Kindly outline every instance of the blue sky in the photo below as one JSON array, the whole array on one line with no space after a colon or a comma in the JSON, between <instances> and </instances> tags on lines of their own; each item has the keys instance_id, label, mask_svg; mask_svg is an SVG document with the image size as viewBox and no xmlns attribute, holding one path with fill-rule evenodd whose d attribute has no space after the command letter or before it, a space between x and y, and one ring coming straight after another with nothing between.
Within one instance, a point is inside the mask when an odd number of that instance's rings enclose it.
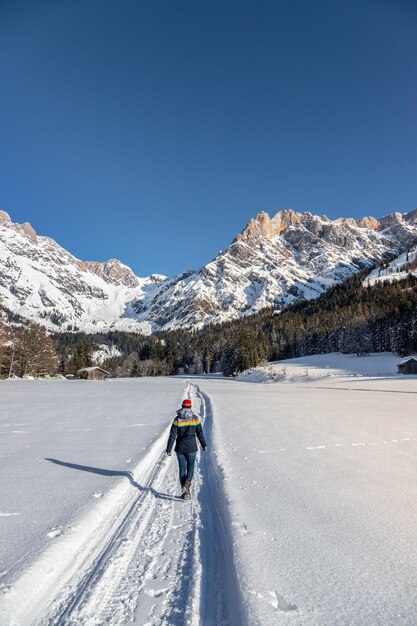
<instances>
[{"instance_id":1,"label":"blue sky","mask_svg":"<svg viewBox=\"0 0 417 626\"><path fill-rule=\"evenodd\" d=\"M260 209L272 214L283 208L310 211L330 217L372 215L378 217L395 210L408 211L417 208L417 3L413 0L252 0L36 0L0 0L0 208L9 212L14 221L30 221L39 233L50 235L81 259L119 258L143 276L153 272L171 274L206 263L235 236Z\"/></svg>"}]
</instances>

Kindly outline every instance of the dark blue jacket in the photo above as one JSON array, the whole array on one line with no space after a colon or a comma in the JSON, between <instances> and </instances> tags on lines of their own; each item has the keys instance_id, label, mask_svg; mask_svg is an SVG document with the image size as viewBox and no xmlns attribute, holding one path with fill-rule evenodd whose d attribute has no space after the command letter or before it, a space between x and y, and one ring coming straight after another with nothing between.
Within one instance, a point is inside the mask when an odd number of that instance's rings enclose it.
<instances>
[{"instance_id":1,"label":"dark blue jacket","mask_svg":"<svg viewBox=\"0 0 417 626\"><path fill-rule=\"evenodd\" d=\"M201 423L200 418L193 413L191 409L183 408L177 411L177 415L172 424L166 450L167 454L171 452L175 439L176 443L175 452L184 453L193 452L197 452L197 447L196 436L199 440L202 448L206 448L207 446L204 436Z\"/></svg>"}]
</instances>

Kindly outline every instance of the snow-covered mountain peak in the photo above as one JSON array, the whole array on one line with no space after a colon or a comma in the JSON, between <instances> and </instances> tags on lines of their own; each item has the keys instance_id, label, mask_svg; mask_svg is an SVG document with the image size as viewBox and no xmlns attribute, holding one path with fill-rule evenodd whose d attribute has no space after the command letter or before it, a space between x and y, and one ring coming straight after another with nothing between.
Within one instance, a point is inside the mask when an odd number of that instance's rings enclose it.
<instances>
[{"instance_id":1,"label":"snow-covered mountain peak","mask_svg":"<svg viewBox=\"0 0 417 626\"><path fill-rule=\"evenodd\" d=\"M380 226L380 225L379 221L375 218L371 216L365 216L367 217L360 218L355 220L356 225L361 228L365 228L371 230L378 230Z\"/></svg>"},{"instance_id":2,"label":"snow-covered mountain peak","mask_svg":"<svg viewBox=\"0 0 417 626\"><path fill-rule=\"evenodd\" d=\"M2 210L0 210L0 225L8 225L12 224L11 219L8 213Z\"/></svg>"},{"instance_id":3,"label":"snow-covered mountain peak","mask_svg":"<svg viewBox=\"0 0 417 626\"><path fill-rule=\"evenodd\" d=\"M164 281L168 279L168 276L155 273L153 274L152 274L148 277L149 281L155 284L159 284Z\"/></svg>"},{"instance_id":4,"label":"snow-covered mountain peak","mask_svg":"<svg viewBox=\"0 0 417 626\"><path fill-rule=\"evenodd\" d=\"M35 245L38 241L37 235L34 229L30 223L26 222L22 224L14 223L11 219L8 213L4 211L0 211L0 226L11 229L24 235L29 238Z\"/></svg>"},{"instance_id":5,"label":"snow-covered mountain peak","mask_svg":"<svg viewBox=\"0 0 417 626\"><path fill-rule=\"evenodd\" d=\"M400 252L408 241L413 238L417 241L417 227L407 223L406 216L398 215L387 221L384 229L375 218L367 217L356 220L352 218L342 218L334 220L308 212L300 213L288 209L279 212L271 218L265 210L257 214L227 248L219 253L213 260L198 271L167 280L146 311L141 304L136 310L157 326L166 329L188 326L199 327L207 323L224 321L254 313L268 306L282 307L298 300L315 298L328 288L366 267L371 268L387 257Z\"/></svg>"},{"instance_id":6,"label":"snow-covered mountain peak","mask_svg":"<svg viewBox=\"0 0 417 626\"><path fill-rule=\"evenodd\" d=\"M288 228L295 225L300 223L303 219L303 216L306 215L310 216L310 213L300 213L295 211L291 209L285 209L276 213L272 219L271 224L273 232L272 236L275 236L283 232Z\"/></svg>"},{"instance_id":7,"label":"snow-covered mountain peak","mask_svg":"<svg viewBox=\"0 0 417 626\"><path fill-rule=\"evenodd\" d=\"M114 329L144 332L189 327L197 328L209 323L220 322L251 314L269 306L281 308L298 300L315 298L328 288L366 267L373 268L382 260L396 256L417 242L417 210L407 214L394 213L378 220L372 217L335 219L286 209L276 213L272 218L266 211L259 212L233 241L211 261L198 270L188 270L170 278L156 274L143 278L137 277L131 269L114 258L103 263L80 261L50 238L37 235L29 224L14 224L6 213L0 211L0 303L12 312L40 322L52 330L78 329L90 332Z\"/></svg>"},{"instance_id":8,"label":"snow-covered mountain peak","mask_svg":"<svg viewBox=\"0 0 417 626\"><path fill-rule=\"evenodd\" d=\"M417 209L414 210L408 213L403 216L405 221L411 224L417 224Z\"/></svg>"},{"instance_id":9,"label":"snow-covered mountain peak","mask_svg":"<svg viewBox=\"0 0 417 626\"><path fill-rule=\"evenodd\" d=\"M292 225L299 223L302 219L303 214L297 212L290 209L284 209L277 213L271 218L269 214L264 211L260 211L255 218L251 219L243 231L236 239L245 241L249 239L258 239L264 237L271 239L285 230Z\"/></svg>"},{"instance_id":10,"label":"snow-covered mountain peak","mask_svg":"<svg viewBox=\"0 0 417 626\"><path fill-rule=\"evenodd\" d=\"M251 219L240 235L236 238L235 242L240 240L245 242L258 240L262 238L272 239L284 233L288 228L300 226L301 230L305 230L319 234L324 234L329 231L346 227L366 229L376 231L380 229L381 225L379 221L373 217L369 216L357 219L343 217L332 220L325 215L319 216L307 211L301 213L290 209L279 210L272 218L267 212L263 211L259 212L255 218ZM391 220L387 220L386 226L398 223L403 218L402 214L394 214Z\"/></svg>"},{"instance_id":11,"label":"snow-covered mountain peak","mask_svg":"<svg viewBox=\"0 0 417 626\"><path fill-rule=\"evenodd\" d=\"M115 329L150 331L150 326L146 321L138 322L136 318L130 319L126 312L129 308L129 302L138 300L146 302L165 279L162 275L149 278L138 278L129 267L114 258L102 263L80 261L51 238L37 235L31 225L13 223L7 213L0 211L0 304L14 314L40 322L52 330L75 328L87 331Z\"/></svg>"},{"instance_id":12,"label":"snow-covered mountain peak","mask_svg":"<svg viewBox=\"0 0 417 626\"><path fill-rule=\"evenodd\" d=\"M107 282L116 285L124 285L131 288L137 287L141 282L131 269L116 259L111 259L105 262L94 262L90 261L86 262L79 262L81 268L91 272L102 278Z\"/></svg>"},{"instance_id":13,"label":"snow-covered mountain peak","mask_svg":"<svg viewBox=\"0 0 417 626\"><path fill-rule=\"evenodd\" d=\"M379 230L388 237L399 242L404 247L409 246L416 242L417 218L417 211L412 211L412 212L404 214L399 212L395 212L380 219Z\"/></svg>"}]
</instances>

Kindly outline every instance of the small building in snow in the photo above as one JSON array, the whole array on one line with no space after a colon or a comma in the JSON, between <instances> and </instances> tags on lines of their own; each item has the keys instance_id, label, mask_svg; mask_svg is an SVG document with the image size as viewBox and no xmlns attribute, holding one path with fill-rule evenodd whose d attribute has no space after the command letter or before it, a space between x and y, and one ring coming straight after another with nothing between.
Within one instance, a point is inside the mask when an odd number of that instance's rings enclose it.
<instances>
[{"instance_id":1,"label":"small building in snow","mask_svg":"<svg viewBox=\"0 0 417 626\"><path fill-rule=\"evenodd\" d=\"M417 358L413 357L409 357L400 363L399 363L397 367L398 367L398 373L405 374L417 374Z\"/></svg>"},{"instance_id":2,"label":"small building in snow","mask_svg":"<svg viewBox=\"0 0 417 626\"><path fill-rule=\"evenodd\" d=\"M103 380L110 377L110 373L102 368L98 366L88 367L82 368L77 371L77 378L81 378L87 380Z\"/></svg>"}]
</instances>

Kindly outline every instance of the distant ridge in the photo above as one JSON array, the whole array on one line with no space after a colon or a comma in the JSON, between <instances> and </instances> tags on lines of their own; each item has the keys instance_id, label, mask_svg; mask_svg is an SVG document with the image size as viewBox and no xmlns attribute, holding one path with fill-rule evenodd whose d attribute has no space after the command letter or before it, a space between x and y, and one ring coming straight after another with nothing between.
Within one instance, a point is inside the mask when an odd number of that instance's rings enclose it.
<instances>
[{"instance_id":1,"label":"distant ridge","mask_svg":"<svg viewBox=\"0 0 417 626\"><path fill-rule=\"evenodd\" d=\"M87 332L102 332L114 329L144 333L177 328L199 328L208 323L222 322L255 313L268 306L283 307L299 300L315 298L327 289L366 267L372 268L386 258L392 259L417 242L417 210L405 214L394 213L377 220L372 217L330 219L326 217L285 209L272 216L263 211L257 214L225 250L197 271L190 270L174 277L154 275L144 278L137 277L130 268L114 258L103 263L80 261L50 238L38 235L30 224L14 224L6 212L0 211L0 305L12 313L41 323L51 330L81 330Z\"/></svg>"}]
</instances>

